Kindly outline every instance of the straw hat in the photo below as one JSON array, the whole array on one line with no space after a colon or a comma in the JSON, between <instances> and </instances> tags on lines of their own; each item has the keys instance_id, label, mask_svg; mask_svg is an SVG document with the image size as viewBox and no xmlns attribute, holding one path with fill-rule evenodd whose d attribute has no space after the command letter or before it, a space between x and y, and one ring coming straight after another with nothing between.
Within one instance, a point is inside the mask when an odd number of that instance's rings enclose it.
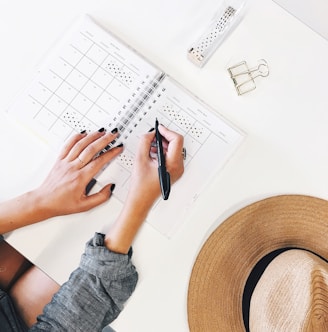
<instances>
[{"instance_id":1,"label":"straw hat","mask_svg":"<svg viewBox=\"0 0 328 332\"><path fill-rule=\"evenodd\" d=\"M246 207L235 213L216 228L206 241L197 257L191 274L188 292L188 319L191 332L209 332L214 331L233 332L252 331L317 331L328 331L328 264L326 260L328 256L328 201L313 197L298 195L283 195L262 200Z\"/></svg>"}]
</instances>

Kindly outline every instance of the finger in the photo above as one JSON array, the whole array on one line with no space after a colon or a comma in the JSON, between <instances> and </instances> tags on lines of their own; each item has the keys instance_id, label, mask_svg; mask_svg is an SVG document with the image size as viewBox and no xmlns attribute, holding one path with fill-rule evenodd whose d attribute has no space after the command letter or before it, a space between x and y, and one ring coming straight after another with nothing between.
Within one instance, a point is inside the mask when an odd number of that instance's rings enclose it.
<instances>
[{"instance_id":1,"label":"finger","mask_svg":"<svg viewBox=\"0 0 328 332\"><path fill-rule=\"evenodd\" d=\"M124 145L115 147L108 151L104 153L87 164L83 169L84 172L87 172L90 177L94 177L106 164L110 162L120 154L123 150L123 146Z\"/></svg>"},{"instance_id":2,"label":"finger","mask_svg":"<svg viewBox=\"0 0 328 332\"><path fill-rule=\"evenodd\" d=\"M85 200L84 200L82 209L85 211L89 210L105 202L111 197L112 193L112 189L110 189L114 186L111 184L107 184L109 185L104 186L100 191L96 193L85 197Z\"/></svg>"},{"instance_id":3,"label":"finger","mask_svg":"<svg viewBox=\"0 0 328 332\"><path fill-rule=\"evenodd\" d=\"M152 143L154 139L155 136L155 132L150 132L141 136L137 151L136 158L147 156L149 157L149 154L151 150Z\"/></svg>"},{"instance_id":4,"label":"finger","mask_svg":"<svg viewBox=\"0 0 328 332\"><path fill-rule=\"evenodd\" d=\"M158 128L161 135L169 142L170 142L176 139L179 135L179 134L167 128L161 124L160 124Z\"/></svg>"},{"instance_id":5,"label":"finger","mask_svg":"<svg viewBox=\"0 0 328 332\"><path fill-rule=\"evenodd\" d=\"M118 133L112 134L114 133L106 133L104 136L100 137L96 140L87 146L85 148L79 155L77 158L80 162L82 160L84 164L88 164L89 162L93 160L94 160L96 156L98 158L99 153L102 152L101 155L104 154L102 151L105 151L109 149L109 145L118 137Z\"/></svg>"},{"instance_id":6,"label":"finger","mask_svg":"<svg viewBox=\"0 0 328 332\"><path fill-rule=\"evenodd\" d=\"M80 140L76 142L76 143L71 149L71 150L67 156L69 161L72 161L76 159L86 147L101 137L105 135L105 131L103 129L99 129L101 130L89 134L84 137Z\"/></svg>"},{"instance_id":7,"label":"finger","mask_svg":"<svg viewBox=\"0 0 328 332\"><path fill-rule=\"evenodd\" d=\"M62 149L60 153L58 158L60 159L64 159L70 152L75 145L87 135L86 133L81 133L77 134L74 134L67 142Z\"/></svg>"},{"instance_id":8,"label":"finger","mask_svg":"<svg viewBox=\"0 0 328 332\"><path fill-rule=\"evenodd\" d=\"M172 158L177 158L182 156L182 152L184 139L183 136L177 133L172 131L161 125L160 124L159 129L159 130L162 136L166 139L168 143L167 150L167 157Z\"/></svg>"}]
</instances>

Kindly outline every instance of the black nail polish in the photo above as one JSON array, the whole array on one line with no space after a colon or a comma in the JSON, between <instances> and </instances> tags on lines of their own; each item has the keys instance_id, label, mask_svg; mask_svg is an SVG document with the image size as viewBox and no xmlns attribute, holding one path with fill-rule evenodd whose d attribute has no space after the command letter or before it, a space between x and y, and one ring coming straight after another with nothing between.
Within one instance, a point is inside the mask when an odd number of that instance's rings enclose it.
<instances>
[{"instance_id":1,"label":"black nail polish","mask_svg":"<svg viewBox=\"0 0 328 332\"><path fill-rule=\"evenodd\" d=\"M121 144L117 145L117 147L123 147L123 143L119 143Z\"/></svg>"},{"instance_id":2,"label":"black nail polish","mask_svg":"<svg viewBox=\"0 0 328 332\"><path fill-rule=\"evenodd\" d=\"M103 127L99 129L98 132L104 132L105 130L105 128Z\"/></svg>"},{"instance_id":3,"label":"black nail polish","mask_svg":"<svg viewBox=\"0 0 328 332\"><path fill-rule=\"evenodd\" d=\"M91 190L94 186L96 184L97 180L93 178L87 185L86 187L85 194L88 195Z\"/></svg>"},{"instance_id":4,"label":"black nail polish","mask_svg":"<svg viewBox=\"0 0 328 332\"><path fill-rule=\"evenodd\" d=\"M116 185L114 184L112 184L110 188L111 194L114 190Z\"/></svg>"},{"instance_id":5,"label":"black nail polish","mask_svg":"<svg viewBox=\"0 0 328 332\"><path fill-rule=\"evenodd\" d=\"M83 130L79 133L81 134L85 134L86 132L86 130Z\"/></svg>"},{"instance_id":6,"label":"black nail polish","mask_svg":"<svg viewBox=\"0 0 328 332\"><path fill-rule=\"evenodd\" d=\"M155 128L151 128L148 132L150 132L154 131Z\"/></svg>"},{"instance_id":7,"label":"black nail polish","mask_svg":"<svg viewBox=\"0 0 328 332\"><path fill-rule=\"evenodd\" d=\"M111 133L114 134L118 132L118 128L115 128L111 130Z\"/></svg>"}]
</instances>

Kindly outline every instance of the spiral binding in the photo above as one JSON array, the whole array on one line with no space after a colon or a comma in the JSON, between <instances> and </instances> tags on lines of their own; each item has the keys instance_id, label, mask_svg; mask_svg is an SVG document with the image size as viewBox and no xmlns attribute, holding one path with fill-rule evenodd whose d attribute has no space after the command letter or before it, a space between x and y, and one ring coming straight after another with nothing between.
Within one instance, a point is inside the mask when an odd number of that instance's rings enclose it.
<instances>
[{"instance_id":1,"label":"spiral binding","mask_svg":"<svg viewBox=\"0 0 328 332\"><path fill-rule=\"evenodd\" d=\"M99 155L106 152L116 144L119 137L123 136L122 135L132 122L139 113L140 110L145 104L153 94L159 85L162 80L166 77L165 73L161 72L141 91L139 97L136 98L133 103L120 119L115 126L118 130L118 135L117 139L113 141L104 148L99 154Z\"/></svg>"}]
</instances>

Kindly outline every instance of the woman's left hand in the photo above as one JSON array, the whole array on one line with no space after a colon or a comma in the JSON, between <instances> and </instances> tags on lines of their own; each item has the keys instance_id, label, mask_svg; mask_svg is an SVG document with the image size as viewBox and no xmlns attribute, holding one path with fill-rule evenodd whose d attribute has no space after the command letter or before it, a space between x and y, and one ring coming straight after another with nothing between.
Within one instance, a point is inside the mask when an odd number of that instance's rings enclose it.
<instances>
[{"instance_id":1,"label":"woman's left hand","mask_svg":"<svg viewBox=\"0 0 328 332\"><path fill-rule=\"evenodd\" d=\"M80 212L88 210L108 200L111 195L112 189L112 184L108 184L97 193L87 196L86 193L86 187L96 174L109 162L122 152L123 147L115 147L95 158L95 155L105 148L108 144L117 138L117 133L107 133L103 130L98 131L90 134L77 134L73 136L62 150L51 171L43 183L36 191L43 209L46 213L48 218L55 216Z\"/></svg>"}]
</instances>

